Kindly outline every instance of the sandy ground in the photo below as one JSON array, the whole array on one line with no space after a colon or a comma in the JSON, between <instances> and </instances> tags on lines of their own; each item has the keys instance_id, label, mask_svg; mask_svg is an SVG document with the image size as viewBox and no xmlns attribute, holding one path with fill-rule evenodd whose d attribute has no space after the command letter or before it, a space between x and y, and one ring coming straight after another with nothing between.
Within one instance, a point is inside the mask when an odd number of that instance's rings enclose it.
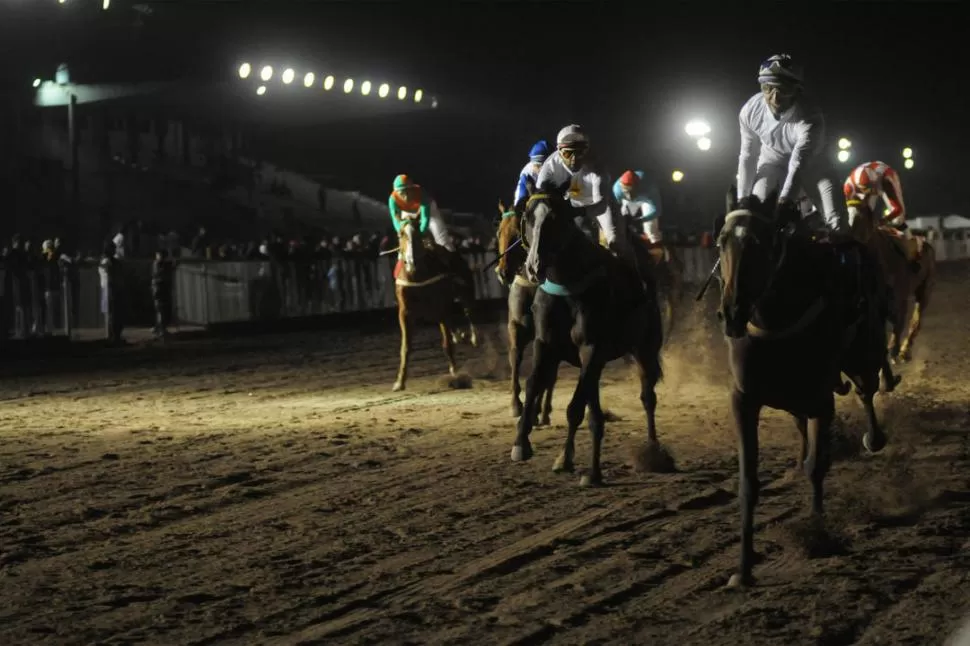
<instances>
[{"instance_id":1,"label":"sandy ground","mask_svg":"<svg viewBox=\"0 0 970 646\"><path fill-rule=\"evenodd\" d=\"M522 465L508 461L513 436L502 331L493 327L487 348L460 350L471 388L450 388L434 330L421 334L408 391L392 394L398 344L396 332L328 332L219 342L187 341L130 366L101 361L97 372L3 379L0 389L0 644L494 644L914 644L941 644L970 611L970 273L964 265L948 268L901 388L878 402L892 445L876 458L857 455L862 410L850 397L839 401L839 459L827 480L828 537L821 537L805 522L811 489L804 477L790 478L798 434L788 417L769 411L762 423L762 479L766 486L758 512L757 548L768 558L755 572L760 584L746 593L723 590L738 555L735 443L728 420L723 344L695 311L665 355L667 378L660 390L659 431L680 469L671 475L638 474L630 465L629 448L643 434L644 422L631 369L615 361L604 380L603 403L612 413L604 448L605 488L580 489L576 475L556 475L550 470L564 434L564 411L577 371L563 367L551 427L534 432L535 459ZM577 468L589 461L586 432L577 445Z\"/></svg>"}]
</instances>

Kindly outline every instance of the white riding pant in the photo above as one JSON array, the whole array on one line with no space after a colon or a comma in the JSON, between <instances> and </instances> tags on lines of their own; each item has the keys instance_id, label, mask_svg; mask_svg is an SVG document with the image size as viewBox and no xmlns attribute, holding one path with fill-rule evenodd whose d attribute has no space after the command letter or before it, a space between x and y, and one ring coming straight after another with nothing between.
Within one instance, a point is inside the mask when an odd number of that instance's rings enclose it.
<instances>
[{"instance_id":1,"label":"white riding pant","mask_svg":"<svg viewBox=\"0 0 970 646\"><path fill-rule=\"evenodd\" d=\"M429 230L437 244L444 247L453 252L455 249L448 231L446 227L442 216L435 201L432 201L429 210Z\"/></svg>"},{"instance_id":2,"label":"white riding pant","mask_svg":"<svg viewBox=\"0 0 970 646\"><path fill-rule=\"evenodd\" d=\"M802 170L802 184L799 188L804 192L824 217L827 228L834 232L842 232L846 230L846 218L844 210L841 206L841 192L837 191L834 183L822 173L818 162L807 164ZM788 174L788 160L768 160L759 159L752 193L763 201L774 190L780 190Z\"/></svg>"}]
</instances>

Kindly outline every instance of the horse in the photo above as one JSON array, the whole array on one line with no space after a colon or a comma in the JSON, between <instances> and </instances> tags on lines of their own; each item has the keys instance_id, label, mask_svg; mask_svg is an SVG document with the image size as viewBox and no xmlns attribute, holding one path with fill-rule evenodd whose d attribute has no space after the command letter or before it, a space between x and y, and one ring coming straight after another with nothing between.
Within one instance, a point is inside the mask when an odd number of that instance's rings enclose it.
<instances>
[{"instance_id":1,"label":"horse","mask_svg":"<svg viewBox=\"0 0 970 646\"><path fill-rule=\"evenodd\" d=\"M759 497L758 466L758 432L760 412L763 406L786 411L794 417L801 439L798 462L812 483L812 515L820 521L823 509L823 480L830 466L830 429L834 414L833 378L844 372L852 381L868 415L869 428L862 442L871 453L881 450L887 442L873 407L873 398L879 387L879 375L886 360L885 331L876 299L862 297L874 289L876 267L867 267L861 248L817 242L781 222L801 218L792 207L776 216L775 194L764 202L749 197L741 208L735 201L717 235L722 292L718 314L727 343L732 377L731 407L739 443L741 529L740 569L730 578L729 587L753 585L752 569L756 557L753 546L754 511ZM896 382L886 382L886 389L890 391Z\"/></svg>"},{"instance_id":2,"label":"horse","mask_svg":"<svg viewBox=\"0 0 970 646\"><path fill-rule=\"evenodd\" d=\"M639 372L640 396L647 420L647 443L639 455L641 468L663 471L673 470L672 461L657 439L655 416L657 400L654 387L663 376L659 357L663 339L661 321L655 293L650 293L634 268L587 237L575 223L573 210L558 192L533 194L529 199L520 223L522 243L527 246L526 277L539 285L532 307L536 331L533 347L533 370L527 381L525 403L511 454L512 461L526 461L534 455L529 437L535 418L536 394L553 386L561 360L580 368L578 383L566 411L568 436L552 470L571 473L574 469L574 438L588 405L592 448L591 467L579 482L584 486L602 485L601 448L604 431L604 416L600 403L599 385L602 372L608 361L632 354Z\"/></svg>"},{"instance_id":3,"label":"horse","mask_svg":"<svg viewBox=\"0 0 970 646\"><path fill-rule=\"evenodd\" d=\"M521 400L520 370L526 346L534 339L535 331L532 309L538 285L524 277L525 252L520 243L520 212L514 208L509 211L501 201L498 208L501 215L498 229L497 242L498 259L496 273L500 282L509 287L508 304L508 330L509 344L508 357L511 370L512 417L522 416L523 408ZM552 384L544 393L544 401L541 406L541 415L536 421L537 426L549 425L552 408L552 398L555 382L555 375Z\"/></svg>"},{"instance_id":4,"label":"horse","mask_svg":"<svg viewBox=\"0 0 970 646\"><path fill-rule=\"evenodd\" d=\"M935 250L923 236L912 236L917 259L911 261L907 252L907 240L889 226L879 224L877 216L865 201L849 200L848 205L850 227L853 237L870 249L872 254L878 259L887 285L891 293L889 318L893 329L888 344L891 360L909 361L912 356L912 346L920 330L922 316L926 310L936 281L937 263Z\"/></svg>"},{"instance_id":5,"label":"horse","mask_svg":"<svg viewBox=\"0 0 970 646\"><path fill-rule=\"evenodd\" d=\"M398 318L401 331L400 364L393 391L399 391L405 389L409 354L411 350L411 323L414 318L438 323L442 337L442 346L446 354L450 376L456 376L454 345L460 339L449 323L452 317L455 300L460 303L469 328L468 339L473 347L477 347L477 332L471 316L471 309L474 302L474 285L458 278L448 271L448 263L442 259L440 251L429 237L422 240L414 218L404 218L399 233L399 250L400 258L395 274L395 294L398 307Z\"/></svg>"}]
</instances>

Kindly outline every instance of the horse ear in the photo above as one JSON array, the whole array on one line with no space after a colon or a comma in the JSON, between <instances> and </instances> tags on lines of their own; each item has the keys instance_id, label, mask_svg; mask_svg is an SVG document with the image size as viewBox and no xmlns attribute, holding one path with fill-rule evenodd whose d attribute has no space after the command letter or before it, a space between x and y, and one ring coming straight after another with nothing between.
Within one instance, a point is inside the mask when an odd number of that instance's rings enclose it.
<instances>
[{"instance_id":1,"label":"horse ear","mask_svg":"<svg viewBox=\"0 0 970 646\"><path fill-rule=\"evenodd\" d=\"M737 196L737 190L735 185L731 184L726 194L725 209L725 213L729 213L738 209L739 204Z\"/></svg>"},{"instance_id":2,"label":"horse ear","mask_svg":"<svg viewBox=\"0 0 970 646\"><path fill-rule=\"evenodd\" d=\"M498 205L498 209L500 214L504 214L507 210L502 200L499 200Z\"/></svg>"}]
</instances>

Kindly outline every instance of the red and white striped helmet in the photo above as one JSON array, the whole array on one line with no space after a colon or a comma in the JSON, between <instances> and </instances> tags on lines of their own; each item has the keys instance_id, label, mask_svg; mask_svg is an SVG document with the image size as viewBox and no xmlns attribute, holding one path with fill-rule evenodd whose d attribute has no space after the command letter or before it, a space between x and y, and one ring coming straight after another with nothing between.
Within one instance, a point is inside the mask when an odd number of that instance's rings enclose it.
<instances>
[{"instance_id":1,"label":"red and white striped helmet","mask_svg":"<svg viewBox=\"0 0 970 646\"><path fill-rule=\"evenodd\" d=\"M880 177L880 173L877 171L879 162L860 165L854 170L850 176L850 180L858 193L865 196L873 194L878 188Z\"/></svg>"}]
</instances>

